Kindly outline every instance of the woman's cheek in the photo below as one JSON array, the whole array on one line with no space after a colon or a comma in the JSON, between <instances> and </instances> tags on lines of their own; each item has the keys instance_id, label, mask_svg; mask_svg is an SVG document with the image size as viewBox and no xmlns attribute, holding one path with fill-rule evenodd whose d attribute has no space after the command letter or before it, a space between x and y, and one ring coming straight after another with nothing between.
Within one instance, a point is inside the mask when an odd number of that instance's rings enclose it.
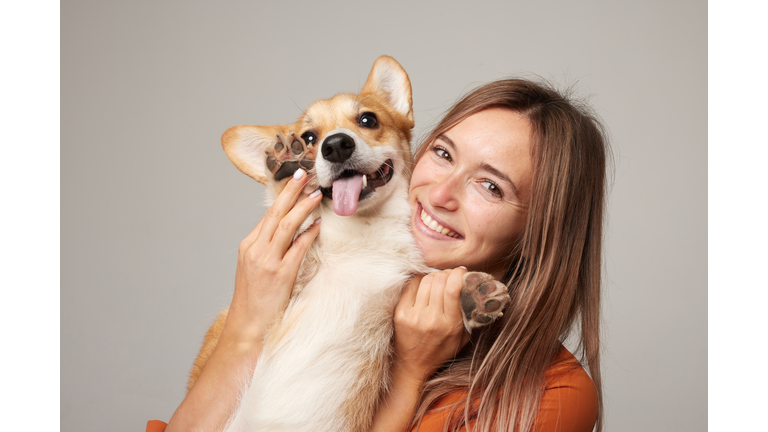
<instances>
[{"instance_id":1,"label":"woman's cheek","mask_svg":"<svg viewBox=\"0 0 768 432\"><path fill-rule=\"evenodd\" d=\"M420 162L415 168L410 181L410 191L413 192L416 190L426 187L433 183L436 178L440 175L440 170L431 163Z\"/></svg>"}]
</instances>

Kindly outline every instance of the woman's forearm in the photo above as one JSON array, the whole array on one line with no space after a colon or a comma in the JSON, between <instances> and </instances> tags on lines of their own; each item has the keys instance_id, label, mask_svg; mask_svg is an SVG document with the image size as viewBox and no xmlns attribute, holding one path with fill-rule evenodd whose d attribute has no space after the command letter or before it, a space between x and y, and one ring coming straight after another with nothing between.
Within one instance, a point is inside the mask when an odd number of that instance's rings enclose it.
<instances>
[{"instance_id":1,"label":"woman's forearm","mask_svg":"<svg viewBox=\"0 0 768 432\"><path fill-rule=\"evenodd\" d=\"M251 338L247 342L223 335L198 379L169 421L166 432L183 431L221 431L236 409L240 395L247 381L251 376L262 347L261 338Z\"/></svg>"},{"instance_id":2,"label":"woman's forearm","mask_svg":"<svg viewBox=\"0 0 768 432\"><path fill-rule=\"evenodd\" d=\"M418 380L411 379L401 372L395 363L392 372L392 382L388 392L385 396L374 417L371 432L396 432L407 431L413 417L417 408L422 382Z\"/></svg>"}]
</instances>

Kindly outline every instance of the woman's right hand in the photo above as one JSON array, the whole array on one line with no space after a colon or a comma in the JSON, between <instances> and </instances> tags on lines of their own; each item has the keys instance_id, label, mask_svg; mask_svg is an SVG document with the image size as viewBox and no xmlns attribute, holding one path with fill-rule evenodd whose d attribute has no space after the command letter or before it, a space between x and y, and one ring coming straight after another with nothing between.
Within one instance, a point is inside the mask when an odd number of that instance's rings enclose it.
<instances>
[{"instance_id":1,"label":"woman's right hand","mask_svg":"<svg viewBox=\"0 0 768 432\"><path fill-rule=\"evenodd\" d=\"M300 169L293 179L289 180L263 219L240 244L236 273L234 294L223 330L210 357L197 380L170 420L166 432L194 430L221 430L236 409L242 386L243 379L252 375L255 364L262 349L262 341L268 326L287 306L300 265L309 246L319 233L320 225L314 224L294 240L296 230L318 205L322 198L318 190L300 200L308 175Z\"/></svg>"},{"instance_id":2,"label":"woman's right hand","mask_svg":"<svg viewBox=\"0 0 768 432\"><path fill-rule=\"evenodd\" d=\"M294 240L297 229L318 205L323 195L317 190L297 203L307 179L306 173L299 169L277 198L265 216L254 229L240 244L239 248L235 282L235 290L222 336L234 336L242 342L263 337L267 327L286 308L303 258L310 245L319 233L319 223L314 224Z\"/></svg>"}]
</instances>

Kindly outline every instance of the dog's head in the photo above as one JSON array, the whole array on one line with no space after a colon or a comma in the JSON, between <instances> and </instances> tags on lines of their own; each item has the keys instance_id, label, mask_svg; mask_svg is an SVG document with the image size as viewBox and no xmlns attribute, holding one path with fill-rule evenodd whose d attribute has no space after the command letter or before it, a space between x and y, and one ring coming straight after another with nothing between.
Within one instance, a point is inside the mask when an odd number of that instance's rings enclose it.
<instances>
[{"instance_id":1,"label":"dog's head","mask_svg":"<svg viewBox=\"0 0 768 432\"><path fill-rule=\"evenodd\" d=\"M412 162L410 146L411 130L414 126L410 80L403 69L392 57L382 56L376 60L363 88L358 95L340 94L330 99L317 101L292 125L266 126L237 126L229 129L222 135L222 144L227 155L238 169L267 186L273 198L281 191L292 174L300 167L309 171L313 184L320 187L326 199L332 199L335 214L346 216L370 207L390 194L395 187L407 186Z\"/></svg>"}]
</instances>

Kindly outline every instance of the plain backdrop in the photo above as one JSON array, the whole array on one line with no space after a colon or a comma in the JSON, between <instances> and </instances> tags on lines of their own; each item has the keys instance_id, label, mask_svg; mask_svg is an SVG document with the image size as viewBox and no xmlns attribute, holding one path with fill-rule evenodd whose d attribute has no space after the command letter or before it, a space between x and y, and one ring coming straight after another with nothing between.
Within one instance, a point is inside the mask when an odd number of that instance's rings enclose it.
<instances>
[{"instance_id":1,"label":"plain backdrop","mask_svg":"<svg viewBox=\"0 0 768 432\"><path fill-rule=\"evenodd\" d=\"M313 100L360 89L374 60L383 53L395 57L408 72L412 85L417 138L463 93L485 82L511 76L542 77L585 98L609 127L615 160L605 242L604 363L606 431L702 431L707 425L707 3L696 1L543 1L526 3L505 1L285 2L70 1L61 6L61 431L143 431L148 419L168 420L184 396L187 373L216 311L228 305L232 293L237 245L263 215L263 187L236 170L221 151L220 136L228 127L240 124L273 124L293 121Z\"/></svg>"}]
</instances>

